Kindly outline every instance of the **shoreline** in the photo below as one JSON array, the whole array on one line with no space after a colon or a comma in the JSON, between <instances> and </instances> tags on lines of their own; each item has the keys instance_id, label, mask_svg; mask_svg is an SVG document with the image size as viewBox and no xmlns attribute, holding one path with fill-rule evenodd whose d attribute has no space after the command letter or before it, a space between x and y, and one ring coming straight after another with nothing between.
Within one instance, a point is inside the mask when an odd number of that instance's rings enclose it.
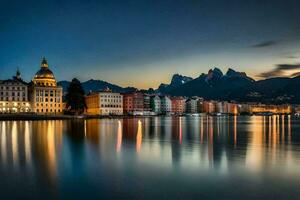
<instances>
[{"instance_id":1,"label":"shoreline","mask_svg":"<svg viewBox=\"0 0 300 200\"><path fill-rule=\"evenodd\" d=\"M17 120L15 121L24 120L33 120L31 121L40 120L68 120L89 119L117 119L136 118L157 117L170 117L191 116L219 116L217 115L200 113L199 115L188 114L178 115L108 115L110 116L104 115L76 115L47 115L27 114L0 114L0 121L12 121ZM273 115L264 114L266 115L260 114L255 114L239 115L235 115L225 114L223 115L218 115L221 116L271 116ZM295 115L293 114L272 114L275 115Z\"/></svg>"}]
</instances>

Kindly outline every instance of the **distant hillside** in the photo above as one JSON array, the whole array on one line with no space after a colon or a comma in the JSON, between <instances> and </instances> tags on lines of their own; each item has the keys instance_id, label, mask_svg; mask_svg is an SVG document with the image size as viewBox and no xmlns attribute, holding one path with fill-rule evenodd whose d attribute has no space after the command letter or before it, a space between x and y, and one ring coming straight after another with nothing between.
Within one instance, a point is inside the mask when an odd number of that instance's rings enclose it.
<instances>
[{"instance_id":1,"label":"distant hillside","mask_svg":"<svg viewBox=\"0 0 300 200\"><path fill-rule=\"evenodd\" d=\"M83 88L86 94L90 92L91 91L100 91L105 89L108 88L115 92L129 92L137 90L136 88L130 87L123 88L123 87L113 84L100 80L94 80L93 79L83 82L82 83ZM70 81L59 81L58 84L59 85L63 87L63 90L65 94L70 84Z\"/></svg>"},{"instance_id":2,"label":"distant hillside","mask_svg":"<svg viewBox=\"0 0 300 200\"><path fill-rule=\"evenodd\" d=\"M206 99L221 100L234 100L242 102L253 102L274 103L278 104L287 103L300 103L300 76L293 78L287 78L279 77L256 81L242 72L238 72L229 68L225 74L218 68L210 69L207 74L202 73L200 76L194 79L193 78L177 74L173 75L170 84L161 84L158 89L141 90L141 92L153 94L155 93L176 96L200 96ZM137 88L128 87L124 88L120 86L100 80L94 80L92 79L82 83L85 92L102 90L108 87L113 91L118 92L128 92L137 91ZM71 82L66 81L61 81L57 84L62 86L65 93L70 83Z\"/></svg>"}]
</instances>

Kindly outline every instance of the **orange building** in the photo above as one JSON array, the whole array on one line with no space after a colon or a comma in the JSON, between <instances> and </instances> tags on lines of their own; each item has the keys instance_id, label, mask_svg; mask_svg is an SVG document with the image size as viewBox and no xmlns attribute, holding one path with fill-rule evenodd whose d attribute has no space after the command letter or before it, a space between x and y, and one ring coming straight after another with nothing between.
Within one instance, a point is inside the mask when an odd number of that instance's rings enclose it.
<instances>
[{"instance_id":1,"label":"orange building","mask_svg":"<svg viewBox=\"0 0 300 200\"><path fill-rule=\"evenodd\" d=\"M123 110L125 114L143 114L144 108L144 96L142 93L136 92L132 92L134 93L124 93L123 96Z\"/></svg>"},{"instance_id":2,"label":"orange building","mask_svg":"<svg viewBox=\"0 0 300 200\"><path fill-rule=\"evenodd\" d=\"M185 99L182 97L172 97L171 100L172 104L171 111L172 109L172 113L179 114L181 114L185 112Z\"/></svg>"}]
</instances>

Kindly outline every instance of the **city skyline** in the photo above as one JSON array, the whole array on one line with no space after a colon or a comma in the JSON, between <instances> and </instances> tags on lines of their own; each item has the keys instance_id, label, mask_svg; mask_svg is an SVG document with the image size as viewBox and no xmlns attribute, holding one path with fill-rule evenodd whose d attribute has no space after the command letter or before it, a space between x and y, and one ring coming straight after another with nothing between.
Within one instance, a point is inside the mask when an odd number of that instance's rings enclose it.
<instances>
[{"instance_id":1,"label":"city skyline","mask_svg":"<svg viewBox=\"0 0 300 200\"><path fill-rule=\"evenodd\" d=\"M2 27L0 32L1 52L0 67L2 71L0 79L5 79L12 76L18 67L26 81L31 80L34 73L39 67L40 58L45 56L49 62L50 67L56 75L56 80L71 80L74 76L83 81L91 79L99 79L123 86L132 86L146 89L150 87L157 88L160 83L168 83L172 75L176 73L195 78L214 67L219 67L223 72L230 68L245 72L256 80L276 76L289 76L298 74L300 67L300 25L298 21L300 4L296 1L253 1L249 2L227 1L167 1L161 2L151 1L105 1L73 2L34 1L13 3L4 1L0 9L2 14L0 21ZM83 74L82 69L86 69Z\"/></svg>"}]
</instances>

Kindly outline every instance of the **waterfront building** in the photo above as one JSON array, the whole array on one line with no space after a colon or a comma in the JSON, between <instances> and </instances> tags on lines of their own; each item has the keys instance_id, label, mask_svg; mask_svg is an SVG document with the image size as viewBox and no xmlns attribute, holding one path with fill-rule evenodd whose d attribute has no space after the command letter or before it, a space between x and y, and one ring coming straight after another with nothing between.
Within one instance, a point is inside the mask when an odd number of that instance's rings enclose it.
<instances>
[{"instance_id":1,"label":"waterfront building","mask_svg":"<svg viewBox=\"0 0 300 200\"><path fill-rule=\"evenodd\" d=\"M219 102L215 102L215 111L216 113L220 113L223 114L228 113L228 107L227 109L228 103L229 102L225 102L221 101Z\"/></svg>"},{"instance_id":2,"label":"waterfront building","mask_svg":"<svg viewBox=\"0 0 300 200\"><path fill-rule=\"evenodd\" d=\"M172 103L171 99L167 96L163 96L159 99L161 99L161 113L166 114L167 114L171 113L172 109Z\"/></svg>"},{"instance_id":3,"label":"waterfront building","mask_svg":"<svg viewBox=\"0 0 300 200\"><path fill-rule=\"evenodd\" d=\"M226 102L227 113L232 115L236 115L240 113L240 110L241 106L239 104L231 102Z\"/></svg>"},{"instance_id":4,"label":"waterfront building","mask_svg":"<svg viewBox=\"0 0 300 200\"><path fill-rule=\"evenodd\" d=\"M197 109L199 113L203 113L204 111L204 103L203 105L204 99L203 98L199 98L197 102Z\"/></svg>"},{"instance_id":5,"label":"waterfront building","mask_svg":"<svg viewBox=\"0 0 300 200\"><path fill-rule=\"evenodd\" d=\"M62 96L63 90L61 86L57 86L57 85L54 74L53 73L49 68L47 60L43 58L40 69L35 75L33 79L29 88L29 96L32 108L32 111L37 113L38 114L62 114L63 112L63 107Z\"/></svg>"},{"instance_id":6,"label":"waterfront building","mask_svg":"<svg viewBox=\"0 0 300 200\"><path fill-rule=\"evenodd\" d=\"M216 111L215 106L216 102L214 101L204 101L203 104L203 112L205 113L209 113L209 114L217 112Z\"/></svg>"},{"instance_id":7,"label":"waterfront building","mask_svg":"<svg viewBox=\"0 0 300 200\"><path fill-rule=\"evenodd\" d=\"M145 115L149 115L151 111L150 99L150 95L146 94L144 94L144 98L143 111Z\"/></svg>"},{"instance_id":8,"label":"waterfront building","mask_svg":"<svg viewBox=\"0 0 300 200\"><path fill-rule=\"evenodd\" d=\"M115 93L109 90L104 90L106 91L96 92L92 93L85 96L86 106L87 104L86 114L91 115L122 115L123 113L123 96L119 93Z\"/></svg>"},{"instance_id":9,"label":"waterfront building","mask_svg":"<svg viewBox=\"0 0 300 200\"><path fill-rule=\"evenodd\" d=\"M196 97L192 97L188 99L187 99L185 103L186 103L186 112L189 113L198 113L198 100L200 100Z\"/></svg>"},{"instance_id":10,"label":"waterfront building","mask_svg":"<svg viewBox=\"0 0 300 200\"><path fill-rule=\"evenodd\" d=\"M125 114L139 115L143 115L144 107L144 96L142 93L138 92L135 92L131 93L126 93L122 94L123 96L123 109Z\"/></svg>"},{"instance_id":11,"label":"waterfront building","mask_svg":"<svg viewBox=\"0 0 300 200\"><path fill-rule=\"evenodd\" d=\"M185 100L186 102L185 98L181 97L171 97L172 107L171 105L172 109L172 113L177 114L183 114L185 111Z\"/></svg>"},{"instance_id":12,"label":"waterfront building","mask_svg":"<svg viewBox=\"0 0 300 200\"><path fill-rule=\"evenodd\" d=\"M240 114L250 114L251 112L251 105L248 103L243 103L239 105L239 110L238 110Z\"/></svg>"},{"instance_id":13,"label":"waterfront building","mask_svg":"<svg viewBox=\"0 0 300 200\"><path fill-rule=\"evenodd\" d=\"M258 104L253 104L255 105L251 105L250 112L251 113L265 113L282 114L290 114L292 111L292 109L290 105L285 105L287 104L281 105L276 105Z\"/></svg>"},{"instance_id":14,"label":"waterfront building","mask_svg":"<svg viewBox=\"0 0 300 200\"><path fill-rule=\"evenodd\" d=\"M22 80L21 75L21 73L17 69L16 75L11 79L0 81L0 113L16 113L31 112L31 108L30 103L28 100L28 83Z\"/></svg>"},{"instance_id":15,"label":"waterfront building","mask_svg":"<svg viewBox=\"0 0 300 200\"><path fill-rule=\"evenodd\" d=\"M150 105L152 112L154 112L156 114L161 114L161 100L159 96L155 95L156 96L152 96L150 99Z\"/></svg>"}]
</instances>

